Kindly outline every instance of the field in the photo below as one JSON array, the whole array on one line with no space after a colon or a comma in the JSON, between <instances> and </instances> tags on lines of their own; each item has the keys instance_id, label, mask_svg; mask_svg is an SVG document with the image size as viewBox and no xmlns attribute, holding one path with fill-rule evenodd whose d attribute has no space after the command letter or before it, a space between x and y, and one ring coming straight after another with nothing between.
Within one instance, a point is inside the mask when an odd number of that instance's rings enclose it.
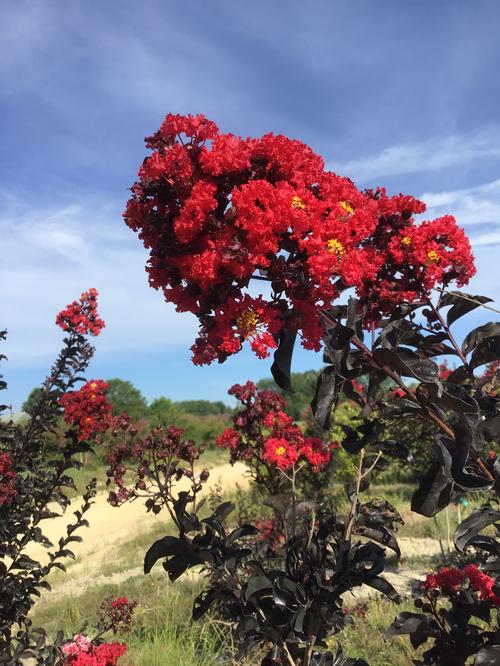
<instances>
[{"instance_id":1,"label":"field","mask_svg":"<svg viewBox=\"0 0 500 666\"><path fill-rule=\"evenodd\" d=\"M192 601L203 585L203 572L187 575L172 584L159 565L146 577L141 570L144 552L152 542L168 533L169 525L165 518L148 513L139 502L116 509L108 505L102 478L95 502L89 513L90 526L84 535L83 544L75 544L76 559L68 564L67 573L57 572L51 579L52 591L44 594L32 616L34 623L45 627L50 633L62 628L66 635L76 633L94 622L96 609L106 596L126 596L137 601L138 606L130 635L126 639L129 651L120 663L147 666L181 663L186 666L207 666L230 663L231 646L228 642L228 627L214 618L204 622L192 623L191 618ZM442 513L437 521L412 514L407 508L412 486L406 482L372 487L369 496L383 495L400 508L406 524L398 532L402 555L399 562L394 559L386 576L403 595L407 595L413 578L420 578L435 566L441 555L441 547L447 549L447 537L458 522L457 509L450 506L447 523L446 513ZM410 648L406 639L385 639L384 632L398 611L413 608L411 601L405 600L401 607L368 593L368 588L363 588L355 595L346 595L344 600L356 623L341 636L345 653L370 659L371 666L395 666L410 662ZM221 453L210 451L206 458L211 470L211 479L205 492L208 496L215 493L241 503L248 482L243 464L228 465ZM78 489L82 488L92 474L102 477L104 471L100 466L88 467L76 475ZM50 526L50 536L55 537L63 524L54 519ZM78 497L74 496L74 506L78 506Z\"/></svg>"}]
</instances>

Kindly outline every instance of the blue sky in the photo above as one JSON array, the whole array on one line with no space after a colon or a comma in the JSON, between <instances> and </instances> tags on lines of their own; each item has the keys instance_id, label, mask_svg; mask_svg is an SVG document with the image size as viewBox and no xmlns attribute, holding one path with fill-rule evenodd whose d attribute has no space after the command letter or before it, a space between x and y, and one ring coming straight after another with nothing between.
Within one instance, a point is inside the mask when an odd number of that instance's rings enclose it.
<instances>
[{"instance_id":1,"label":"blue sky","mask_svg":"<svg viewBox=\"0 0 500 666\"><path fill-rule=\"evenodd\" d=\"M192 316L176 314L147 284L145 271L146 251L120 218L130 187L145 153L142 137L155 131L167 112L204 113L224 130L246 136L275 131L303 140L324 156L330 168L353 178L359 186L385 185L391 193L406 192L422 197L430 207L427 217L453 212L472 240L479 270L468 292L485 293L500 301L497 266L500 259L500 41L500 4L490 1L445 0L393 1L352 0L251 2L144 0L74 0L70 2L17 0L0 5L0 236L0 325L10 331L2 350L10 356L2 371L9 383L6 399L17 410L31 388L41 382L58 351L62 333L52 324L57 311L91 285L101 292L101 309L108 326L96 342L97 352L88 376L129 378L150 399L163 394L178 400L193 397L223 400L231 383L268 376L270 364L245 351L224 364L198 368L191 365L189 349L197 328ZM297 371L320 365L318 356L300 351L293 362ZM497 317L484 309L468 319L471 326Z\"/></svg>"}]
</instances>

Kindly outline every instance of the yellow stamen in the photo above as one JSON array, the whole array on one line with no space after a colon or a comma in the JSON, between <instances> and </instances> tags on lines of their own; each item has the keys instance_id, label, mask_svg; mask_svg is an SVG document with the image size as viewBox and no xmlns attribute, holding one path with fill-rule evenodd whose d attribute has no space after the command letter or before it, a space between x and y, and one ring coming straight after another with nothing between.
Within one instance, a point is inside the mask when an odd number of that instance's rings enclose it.
<instances>
[{"instance_id":1,"label":"yellow stamen","mask_svg":"<svg viewBox=\"0 0 500 666\"><path fill-rule=\"evenodd\" d=\"M240 315L236 320L237 325L240 333L244 338L255 332L259 321L258 315L254 311L250 309Z\"/></svg>"},{"instance_id":2,"label":"yellow stamen","mask_svg":"<svg viewBox=\"0 0 500 666\"><path fill-rule=\"evenodd\" d=\"M437 252L434 250L429 250L431 251L427 252L427 256L429 260L431 263L435 263L439 260L439 256Z\"/></svg>"},{"instance_id":3,"label":"yellow stamen","mask_svg":"<svg viewBox=\"0 0 500 666\"><path fill-rule=\"evenodd\" d=\"M293 196L291 204L293 208L303 210L307 207L306 206L299 196Z\"/></svg>"},{"instance_id":4,"label":"yellow stamen","mask_svg":"<svg viewBox=\"0 0 500 666\"><path fill-rule=\"evenodd\" d=\"M411 245L412 241L411 237L407 236L404 236L401 241L401 244L405 246L407 246Z\"/></svg>"},{"instance_id":5,"label":"yellow stamen","mask_svg":"<svg viewBox=\"0 0 500 666\"><path fill-rule=\"evenodd\" d=\"M279 456L285 455L286 451L285 447L281 446L280 446L275 449L275 454Z\"/></svg>"},{"instance_id":6,"label":"yellow stamen","mask_svg":"<svg viewBox=\"0 0 500 666\"><path fill-rule=\"evenodd\" d=\"M345 250L343 244L339 241L334 238L329 240L327 244L328 246L329 252L333 253L340 257L341 256L345 254Z\"/></svg>"},{"instance_id":7,"label":"yellow stamen","mask_svg":"<svg viewBox=\"0 0 500 666\"><path fill-rule=\"evenodd\" d=\"M97 388L97 384L94 382L93 381L90 385L90 387L93 391L94 390Z\"/></svg>"},{"instance_id":8,"label":"yellow stamen","mask_svg":"<svg viewBox=\"0 0 500 666\"><path fill-rule=\"evenodd\" d=\"M339 204L343 209L346 212L351 215L355 212L353 207L347 202L345 201L340 201Z\"/></svg>"}]
</instances>

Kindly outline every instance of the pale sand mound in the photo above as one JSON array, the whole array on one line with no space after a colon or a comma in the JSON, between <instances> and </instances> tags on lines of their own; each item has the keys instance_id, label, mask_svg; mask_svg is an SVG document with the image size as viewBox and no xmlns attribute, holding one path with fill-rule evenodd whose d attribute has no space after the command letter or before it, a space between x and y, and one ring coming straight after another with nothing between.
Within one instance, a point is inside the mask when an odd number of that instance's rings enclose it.
<instances>
[{"instance_id":1,"label":"pale sand mound","mask_svg":"<svg viewBox=\"0 0 500 666\"><path fill-rule=\"evenodd\" d=\"M91 527L78 530L75 534L82 536L83 543L72 542L68 547L75 553L76 563L67 558L61 561L70 567L69 575L59 575L52 581L53 593L42 596L46 602L58 596L77 595L90 586L121 582L142 572L143 546L132 559L131 563L122 570L114 571L110 568L121 546L163 524L165 528L165 534L172 533L171 519L165 511L157 515L147 511L141 499L117 508L107 503L107 492L99 492L86 516ZM399 541L402 553L402 568L393 572L387 572L383 575L403 594L408 593L411 579L423 577L423 570L406 570L404 559L409 557L438 555L440 551L438 540L428 538L415 538L401 537ZM246 488L250 480L244 463L218 465L210 470L210 478L200 494L206 496L220 488L225 492L233 490L237 487ZM47 537L55 544L66 534L66 525L75 520L72 512L80 507L81 501L79 496L73 500L67 512L59 518L43 521L42 528ZM46 562L48 551L39 545L34 544L25 552L33 558ZM346 595L346 601L355 602L377 593L373 590L364 586L353 595ZM188 479L183 479L177 486L178 491L189 489Z\"/></svg>"},{"instance_id":2,"label":"pale sand mound","mask_svg":"<svg viewBox=\"0 0 500 666\"><path fill-rule=\"evenodd\" d=\"M77 561L82 562L91 570L96 570L108 545L124 541L129 541L142 532L147 531L162 523L167 523L170 519L165 512L156 515L151 512L147 512L143 501L139 499L118 507L112 507L107 501L108 492L100 492L96 496L91 507L84 517L89 521L90 527L78 529L75 533L83 538L83 543L72 542L67 547L75 553ZM246 487L249 481L245 465L239 462L232 466L228 463L214 467L210 472L210 477L199 496L207 496L220 485L225 492L233 490L238 486ZM43 532L55 545L66 533L66 524L75 522L76 518L71 514L81 506L81 497L73 499L69 508L64 515L58 518L45 520L40 523ZM38 544L32 544L25 552L30 556L43 562L48 561L47 549ZM175 486L178 491L190 489L188 479L183 479ZM67 564L70 560L60 560ZM53 507L55 511L59 507Z\"/></svg>"}]
</instances>

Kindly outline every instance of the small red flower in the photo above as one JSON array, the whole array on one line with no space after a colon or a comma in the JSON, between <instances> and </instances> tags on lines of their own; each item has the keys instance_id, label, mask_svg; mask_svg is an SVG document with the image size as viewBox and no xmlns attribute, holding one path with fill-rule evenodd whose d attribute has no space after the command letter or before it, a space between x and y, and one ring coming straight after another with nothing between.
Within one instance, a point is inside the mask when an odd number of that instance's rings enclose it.
<instances>
[{"instance_id":1,"label":"small red flower","mask_svg":"<svg viewBox=\"0 0 500 666\"><path fill-rule=\"evenodd\" d=\"M119 657L126 653L127 648L124 643L102 643L98 645L94 645L81 639L87 638L82 636L77 636L73 642L65 644L62 648L66 655L64 662L64 666L116 666Z\"/></svg>"},{"instance_id":2,"label":"small red flower","mask_svg":"<svg viewBox=\"0 0 500 666\"><path fill-rule=\"evenodd\" d=\"M110 426L112 419L112 406L109 402L106 393L109 385L101 380L90 380L77 391L70 391L60 398L59 403L63 409L63 416L66 423L77 427L79 442L90 438L94 433L105 432Z\"/></svg>"},{"instance_id":3,"label":"small red flower","mask_svg":"<svg viewBox=\"0 0 500 666\"><path fill-rule=\"evenodd\" d=\"M13 467L13 463L12 459L8 453L0 453L0 508L5 505L9 504L17 494L16 487L16 474Z\"/></svg>"},{"instance_id":4,"label":"small red flower","mask_svg":"<svg viewBox=\"0 0 500 666\"><path fill-rule=\"evenodd\" d=\"M419 586L423 590L439 589L442 593L448 596L453 596L464 584L468 584L472 590L479 592L482 599L490 601L494 606L500 606L500 598L494 593L493 588L495 584L495 580L486 574L480 571L476 564L471 564L461 569L450 567L445 567L432 574L428 574L425 581Z\"/></svg>"},{"instance_id":5,"label":"small red flower","mask_svg":"<svg viewBox=\"0 0 500 666\"><path fill-rule=\"evenodd\" d=\"M92 288L82 293L79 301L74 301L59 313L56 318L56 324L61 327L63 331L71 331L83 335L89 335L97 336L105 326L104 321L98 316L97 307L97 299L98 293L96 289Z\"/></svg>"},{"instance_id":6,"label":"small red flower","mask_svg":"<svg viewBox=\"0 0 500 666\"><path fill-rule=\"evenodd\" d=\"M296 463L299 457L299 453L298 449L284 438L269 437L264 444L264 450L263 457L267 462L275 464L281 469L284 470L288 469Z\"/></svg>"},{"instance_id":7,"label":"small red flower","mask_svg":"<svg viewBox=\"0 0 500 666\"><path fill-rule=\"evenodd\" d=\"M99 620L101 626L112 630L115 635L118 631L125 632L129 632L133 614L137 605L137 601L131 601L126 597L119 597L114 599L112 598L105 599L99 610Z\"/></svg>"},{"instance_id":8,"label":"small red flower","mask_svg":"<svg viewBox=\"0 0 500 666\"><path fill-rule=\"evenodd\" d=\"M304 438L304 442L300 449L300 454L305 457L305 458L312 467L313 471L317 471L329 463L331 454L331 448L324 443L322 439L310 437L312 438Z\"/></svg>"}]
</instances>

